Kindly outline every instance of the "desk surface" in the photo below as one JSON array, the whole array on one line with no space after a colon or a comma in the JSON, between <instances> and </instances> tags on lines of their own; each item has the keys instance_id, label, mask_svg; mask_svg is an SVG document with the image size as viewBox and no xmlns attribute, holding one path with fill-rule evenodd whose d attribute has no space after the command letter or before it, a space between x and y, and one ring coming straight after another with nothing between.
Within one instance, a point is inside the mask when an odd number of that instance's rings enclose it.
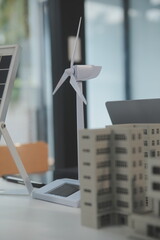
<instances>
[{"instance_id":1,"label":"desk surface","mask_svg":"<svg viewBox=\"0 0 160 240\"><path fill-rule=\"evenodd\" d=\"M0 195L0 239L3 240L22 240L20 239L26 240L30 239L39 240L80 240L84 239L99 240L146 240L146 237L138 236L131 230L127 227L111 227L105 228L98 230L85 227L81 225L80 213L80 209L68 207L39 200L33 199L28 196L10 196ZM20 185L6 182L0 178L0 189L14 188L16 189L25 187Z\"/></svg>"}]
</instances>

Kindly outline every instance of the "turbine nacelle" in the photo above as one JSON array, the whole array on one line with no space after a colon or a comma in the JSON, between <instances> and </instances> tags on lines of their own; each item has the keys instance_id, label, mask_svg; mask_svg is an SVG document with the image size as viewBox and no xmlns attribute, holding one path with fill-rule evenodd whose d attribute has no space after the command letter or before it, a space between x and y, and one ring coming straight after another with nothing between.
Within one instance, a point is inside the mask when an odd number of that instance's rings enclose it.
<instances>
[{"instance_id":1,"label":"turbine nacelle","mask_svg":"<svg viewBox=\"0 0 160 240\"><path fill-rule=\"evenodd\" d=\"M101 70L101 66L87 65L76 65L72 66L74 67L74 74L77 81L84 81L95 78L98 76Z\"/></svg>"}]
</instances>

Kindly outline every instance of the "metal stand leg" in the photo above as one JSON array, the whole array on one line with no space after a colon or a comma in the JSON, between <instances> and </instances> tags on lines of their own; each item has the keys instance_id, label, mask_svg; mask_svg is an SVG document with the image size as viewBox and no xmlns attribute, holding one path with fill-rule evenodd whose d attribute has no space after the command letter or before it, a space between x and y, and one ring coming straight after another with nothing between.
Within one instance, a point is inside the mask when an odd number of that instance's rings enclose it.
<instances>
[{"instance_id":1,"label":"metal stand leg","mask_svg":"<svg viewBox=\"0 0 160 240\"><path fill-rule=\"evenodd\" d=\"M9 150L16 165L20 173L21 177L22 177L27 188L29 194L31 195L32 191L33 191L33 187L31 183L28 175L24 167L19 155L15 146L12 140L6 127L6 124L4 122L0 122L0 132L1 132L6 143Z\"/></svg>"}]
</instances>

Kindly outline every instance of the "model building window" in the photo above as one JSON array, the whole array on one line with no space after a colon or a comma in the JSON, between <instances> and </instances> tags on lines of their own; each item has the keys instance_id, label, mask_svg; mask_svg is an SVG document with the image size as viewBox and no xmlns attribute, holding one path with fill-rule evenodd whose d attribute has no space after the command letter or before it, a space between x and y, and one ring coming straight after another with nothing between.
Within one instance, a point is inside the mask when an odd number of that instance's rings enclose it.
<instances>
[{"instance_id":1,"label":"model building window","mask_svg":"<svg viewBox=\"0 0 160 240\"><path fill-rule=\"evenodd\" d=\"M111 220L111 217L108 213L107 215L104 215L100 216L100 225L103 226L107 226L105 225L110 224Z\"/></svg>"},{"instance_id":2,"label":"model building window","mask_svg":"<svg viewBox=\"0 0 160 240\"><path fill-rule=\"evenodd\" d=\"M147 228L147 230L148 236L153 237L157 239L160 239L160 227L156 226L158 227L152 225L148 225Z\"/></svg>"},{"instance_id":3,"label":"model building window","mask_svg":"<svg viewBox=\"0 0 160 240\"><path fill-rule=\"evenodd\" d=\"M89 179L87 180L91 179L91 176L87 175L86 175L83 176L84 179Z\"/></svg>"},{"instance_id":4,"label":"model building window","mask_svg":"<svg viewBox=\"0 0 160 240\"><path fill-rule=\"evenodd\" d=\"M144 155L144 157L148 157L148 152L145 152Z\"/></svg>"},{"instance_id":5,"label":"model building window","mask_svg":"<svg viewBox=\"0 0 160 240\"><path fill-rule=\"evenodd\" d=\"M157 140L157 145L159 145L159 140Z\"/></svg>"},{"instance_id":6,"label":"model building window","mask_svg":"<svg viewBox=\"0 0 160 240\"><path fill-rule=\"evenodd\" d=\"M147 207L148 205L148 197L146 197L146 201L145 202Z\"/></svg>"},{"instance_id":7,"label":"model building window","mask_svg":"<svg viewBox=\"0 0 160 240\"><path fill-rule=\"evenodd\" d=\"M98 176L97 181L99 182L109 180L111 179L111 175L109 174L106 174Z\"/></svg>"},{"instance_id":8,"label":"model building window","mask_svg":"<svg viewBox=\"0 0 160 240\"><path fill-rule=\"evenodd\" d=\"M160 172L160 167L153 167L152 170L153 175L154 174L158 174L159 176Z\"/></svg>"},{"instance_id":9,"label":"model building window","mask_svg":"<svg viewBox=\"0 0 160 240\"><path fill-rule=\"evenodd\" d=\"M153 128L151 132L153 135L155 131L154 130Z\"/></svg>"},{"instance_id":10,"label":"model building window","mask_svg":"<svg viewBox=\"0 0 160 240\"><path fill-rule=\"evenodd\" d=\"M139 132L138 137L139 140L140 138L141 140L142 136Z\"/></svg>"},{"instance_id":11,"label":"model building window","mask_svg":"<svg viewBox=\"0 0 160 240\"><path fill-rule=\"evenodd\" d=\"M86 166L90 166L92 164L89 162L83 162L83 165Z\"/></svg>"},{"instance_id":12,"label":"model building window","mask_svg":"<svg viewBox=\"0 0 160 240\"><path fill-rule=\"evenodd\" d=\"M148 168L148 166L146 162L145 164L145 168Z\"/></svg>"},{"instance_id":13,"label":"model building window","mask_svg":"<svg viewBox=\"0 0 160 240\"><path fill-rule=\"evenodd\" d=\"M92 189L84 189L84 192L89 193L93 192L90 190Z\"/></svg>"},{"instance_id":14,"label":"model building window","mask_svg":"<svg viewBox=\"0 0 160 240\"><path fill-rule=\"evenodd\" d=\"M128 194L128 189L127 188L117 187L117 193L122 194Z\"/></svg>"},{"instance_id":15,"label":"model building window","mask_svg":"<svg viewBox=\"0 0 160 240\"><path fill-rule=\"evenodd\" d=\"M155 141L153 139L152 141L152 146L154 146L155 145Z\"/></svg>"},{"instance_id":16,"label":"model building window","mask_svg":"<svg viewBox=\"0 0 160 240\"><path fill-rule=\"evenodd\" d=\"M135 140L135 134L132 134L132 140Z\"/></svg>"},{"instance_id":17,"label":"model building window","mask_svg":"<svg viewBox=\"0 0 160 240\"><path fill-rule=\"evenodd\" d=\"M155 157L156 155L156 151L155 150L151 150L150 153L150 154L151 157Z\"/></svg>"},{"instance_id":18,"label":"model building window","mask_svg":"<svg viewBox=\"0 0 160 240\"><path fill-rule=\"evenodd\" d=\"M112 206L112 201L108 200L110 201L106 201L98 203L98 206L97 206L99 210L101 210L105 208L108 208Z\"/></svg>"},{"instance_id":19,"label":"model building window","mask_svg":"<svg viewBox=\"0 0 160 240\"><path fill-rule=\"evenodd\" d=\"M157 156L160 156L160 151L157 151Z\"/></svg>"},{"instance_id":20,"label":"model building window","mask_svg":"<svg viewBox=\"0 0 160 240\"><path fill-rule=\"evenodd\" d=\"M117 203L118 208L119 207L128 208L129 206L128 202L118 200Z\"/></svg>"},{"instance_id":21,"label":"model building window","mask_svg":"<svg viewBox=\"0 0 160 240\"><path fill-rule=\"evenodd\" d=\"M96 154L98 155L103 154L110 153L110 148L100 148L96 150Z\"/></svg>"},{"instance_id":22,"label":"model building window","mask_svg":"<svg viewBox=\"0 0 160 240\"><path fill-rule=\"evenodd\" d=\"M86 152L88 152L86 153L90 152L90 149L84 149L81 151Z\"/></svg>"},{"instance_id":23,"label":"model building window","mask_svg":"<svg viewBox=\"0 0 160 240\"><path fill-rule=\"evenodd\" d=\"M122 134L115 134L115 140L126 140L127 139L126 135Z\"/></svg>"},{"instance_id":24,"label":"model building window","mask_svg":"<svg viewBox=\"0 0 160 240\"><path fill-rule=\"evenodd\" d=\"M148 143L146 139L144 142L144 146L148 146Z\"/></svg>"},{"instance_id":25,"label":"model building window","mask_svg":"<svg viewBox=\"0 0 160 240\"><path fill-rule=\"evenodd\" d=\"M103 188L98 190L97 195L100 196L108 194L112 192L112 191L111 187L107 187L109 188Z\"/></svg>"},{"instance_id":26,"label":"model building window","mask_svg":"<svg viewBox=\"0 0 160 240\"><path fill-rule=\"evenodd\" d=\"M84 205L87 206L92 206L92 203L88 202L85 202Z\"/></svg>"},{"instance_id":27,"label":"model building window","mask_svg":"<svg viewBox=\"0 0 160 240\"><path fill-rule=\"evenodd\" d=\"M116 166L119 167L128 167L128 163L126 161L122 161L118 160L116 162Z\"/></svg>"},{"instance_id":28,"label":"model building window","mask_svg":"<svg viewBox=\"0 0 160 240\"><path fill-rule=\"evenodd\" d=\"M101 141L110 140L110 135L103 134L101 135L97 135L96 137L96 141Z\"/></svg>"},{"instance_id":29,"label":"model building window","mask_svg":"<svg viewBox=\"0 0 160 240\"><path fill-rule=\"evenodd\" d=\"M116 153L120 153L124 154L127 153L127 149L122 147L116 147L115 150Z\"/></svg>"},{"instance_id":30,"label":"model building window","mask_svg":"<svg viewBox=\"0 0 160 240\"><path fill-rule=\"evenodd\" d=\"M128 176L123 174L117 174L116 177L117 180L127 181L128 180Z\"/></svg>"},{"instance_id":31,"label":"model building window","mask_svg":"<svg viewBox=\"0 0 160 240\"><path fill-rule=\"evenodd\" d=\"M159 133L159 129L157 127L156 132L158 135Z\"/></svg>"},{"instance_id":32,"label":"model building window","mask_svg":"<svg viewBox=\"0 0 160 240\"><path fill-rule=\"evenodd\" d=\"M147 134L147 129L144 129L143 132L146 136Z\"/></svg>"},{"instance_id":33,"label":"model building window","mask_svg":"<svg viewBox=\"0 0 160 240\"><path fill-rule=\"evenodd\" d=\"M109 167L111 165L111 161L109 159L108 161L104 161L100 162L97 163L97 168Z\"/></svg>"},{"instance_id":34,"label":"model building window","mask_svg":"<svg viewBox=\"0 0 160 240\"><path fill-rule=\"evenodd\" d=\"M86 135L84 135L83 134L82 139L90 139L90 136Z\"/></svg>"}]
</instances>

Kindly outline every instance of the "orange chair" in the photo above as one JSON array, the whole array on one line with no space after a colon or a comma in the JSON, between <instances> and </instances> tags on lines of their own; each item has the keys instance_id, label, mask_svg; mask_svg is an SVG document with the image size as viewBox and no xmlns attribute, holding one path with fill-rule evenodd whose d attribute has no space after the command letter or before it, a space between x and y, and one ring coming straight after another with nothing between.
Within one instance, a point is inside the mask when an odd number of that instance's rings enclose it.
<instances>
[{"instance_id":1,"label":"orange chair","mask_svg":"<svg viewBox=\"0 0 160 240\"><path fill-rule=\"evenodd\" d=\"M39 142L16 145L15 145L17 149L21 159L28 174L37 173L43 173L47 171L49 166L48 161L48 144L44 142L40 141ZM9 151L7 146L0 146L0 176L5 175L15 174L19 174L19 172L15 164Z\"/></svg>"}]
</instances>

